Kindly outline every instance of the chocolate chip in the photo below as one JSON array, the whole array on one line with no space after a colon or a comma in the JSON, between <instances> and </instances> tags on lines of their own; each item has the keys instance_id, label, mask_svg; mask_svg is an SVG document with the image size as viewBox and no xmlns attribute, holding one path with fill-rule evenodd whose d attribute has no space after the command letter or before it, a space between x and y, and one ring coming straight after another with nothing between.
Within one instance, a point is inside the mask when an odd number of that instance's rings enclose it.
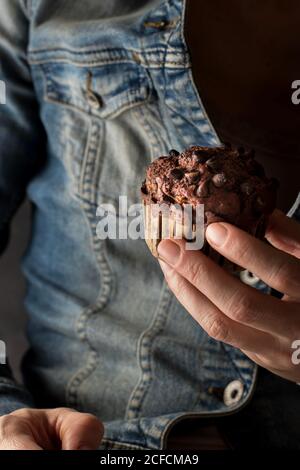
<instances>
[{"instance_id":1,"label":"chocolate chip","mask_svg":"<svg viewBox=\"0 0 300 470\"><path fill-rule=\"evenodd\" d=\"M154 183L150 183L149 186L150 186L150 190L153 194L154 193L157 191L158 187L158 186L157 184L153 182Z\"/></svg>"},{"instance_id":2,"label":"chocolate chip","mask_svg":"<svg viewBox=\"0 0 300 470\"><path fill-rule=\"evenodd\" d=\"M176 180L181 180L183 178L184 174L184 172L179 168L175 168L170 171L170 176Z\"/></svg>"},{"instance_id":3,"label":"chocolate chip","mask_svg":"<svg viewBox=\"0 0 300 470\"><path fill-rule=\"evenodd\" d=\"M213 171L218 171L219 165L220 167L220 162L218 158L214 157L213 157L206 161L206 166L207 166Z\"/></svg>"},{"instance_id":4,"label":"chocolate chip","mask_svg":"<svg viewBox=\"0 0 300 470\"><path fill-rule=\"evenodd\" d=\"M172 148L169 152L169 155L173 157L179 156L180 154L177 150L173 149Z\"/></svg>"},{"instance_id":5,"label":"chocolate chip","mask_svg":"<svg viewBox=\"0 0 300 470\"><path fill-rule=\"evenodd\" d=\"M199 171L193 171L185 174L185 176L189 184L195 184L200 181L201 176Z\"/></svg>"},{"instance_id":6,"label":"chocolate chip","mask_svg":"<svg viewBox=\"0 0 300 470\"><path fill-rule=\"evenodd\" d=\"M201 198L204 197L208 197L209 195L209 191L208 182L207 180L202 182L201 182L198 187L196 191L196 195Z\"/></svg>"},{"instance_id":7,"label":"chocolate chip","mask_svg":"<svg viewBox=\"0 0 300 470\"><path fill-rule=\"evenodd\" d=\"M205 163L208 159L210 156L207 152L206 150L194 150L192 154L192 159L193 157L194 162L199 164L201 163Z\"/></svg>"},{"instance_id":8,"label":"chocolate chip","mask_svg":"<svg viewBox=\"0 0 300 470\"><path fill-rule=\"evenodd\" d=\"M240 187L242 193L243 193L249 196L249 195L253 193L254 189L255 189L253 184L251 182L247 181L243 182Z\"/></svg>"},{"instance_id":9,"label":"chocolate chip","mask_svg":"<svg viewBox=\"0 0 300 470\"><path fill-rule=\"evenodd\" d=\"M170 203L174 202L174 198L172 196L165 194L163 194L162 198L163 202Z\"/></svg>"},{"instance_id":10,"label":"chocolate chip","mask_svg":"<svg viewBox=\"0 0 300 470\"><path fill-rule=\"evenodd\" d=\"M141 187L141 191L142 193L147 195L148 193L146 184L146 180L144 180Z\"/></svg>"},{"instance_id":11,"label":"chocolate chip","mask_svg":"<svg viewBox=\"0 0 300 470\"><path fill-rule=\"evenodd\" d=\"M244 147L241 146L237 148L239 155L241 155L245 153L245 151Z\"/></svg>"},{"instance_id":12,"label":"chocolate chip","mask_svg":"<svg viewBox=\"0 0 300 470\"><path fill-rule=\"evenodd\" d=\"M216 187L220 187L224 186L227 181L226 175L223 173L217 173L219 174L215 174L212 179L213 183Z\"/></svg>"}]
</instances>

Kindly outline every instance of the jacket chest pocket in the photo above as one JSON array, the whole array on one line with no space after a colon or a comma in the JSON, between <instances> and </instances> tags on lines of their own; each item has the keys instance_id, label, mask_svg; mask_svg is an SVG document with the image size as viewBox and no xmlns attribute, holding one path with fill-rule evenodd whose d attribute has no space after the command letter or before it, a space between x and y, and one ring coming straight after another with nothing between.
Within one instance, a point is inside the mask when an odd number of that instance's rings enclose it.
<instances>
[{"instance_id":1,"label":"jacket chest pocket","mask_svg":"<svg viewBox=\"0 0 300 470\"><path fill-rule=\"evenodd\" d=\"M104 195L115 201L120 195L126 195L131 203L137 201L140 182L146 165L145 132L141 126L136 110L146 105L150 95L149 81L145 71L135 61L126 61L87 67L79 66L73 63L53 62L36 64L43 78L44 95L42 102L42 115L48 134L53 155L61 159L66 170L70 187L76 196L95 205Z\"/></svg>"}]
</instances>

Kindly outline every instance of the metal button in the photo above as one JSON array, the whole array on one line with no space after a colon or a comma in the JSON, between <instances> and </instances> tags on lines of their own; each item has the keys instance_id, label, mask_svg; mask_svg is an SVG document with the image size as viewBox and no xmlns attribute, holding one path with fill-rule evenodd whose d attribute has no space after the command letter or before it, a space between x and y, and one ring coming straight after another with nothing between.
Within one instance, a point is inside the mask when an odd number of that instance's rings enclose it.
<instances>
[{"instance_id":1,"label":"metal button","mask_svg":"<svg viewBox=\"0 0 300 470\"><path fill-rule=\"evenodd\" d=\"M256 276L247 270L243 270L245 271L241 271L240 276L241 281L248 285L253 286L257 284L257 283L260 279Z\"/></svg>"},{"instance_id":2,"label":"metal button","mask_svg":"<svg viewBox=\"0 0 300 470\"><path fill-rule=\"evenodd\" d=\"M227 385L224 391L223 398L224 404L227 406L231 406L237 403L242 399L244 390L244 386L242 382L238 380L234 380Z\"/></svg>"}]
</instances>

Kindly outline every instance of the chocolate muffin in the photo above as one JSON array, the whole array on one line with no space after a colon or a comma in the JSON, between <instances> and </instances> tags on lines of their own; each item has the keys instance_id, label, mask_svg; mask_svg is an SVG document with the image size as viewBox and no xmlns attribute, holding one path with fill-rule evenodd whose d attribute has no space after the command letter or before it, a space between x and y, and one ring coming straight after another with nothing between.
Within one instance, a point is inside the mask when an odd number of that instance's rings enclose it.
<instances>
[{"instance_id":1,"label":"chocolate muffin","mask_svg":"<svg viewBox=\"0 0 300 470\"><path fill-rule=\"evenodd\" d=\"M162 222L162 212L154 210L157 205L184 207L187 203L195 209L200 204L204 204L204 230L210 223L223 221L228 222L246 231L261 240L264 236L268 218L275 208L278 183L276 179L266 177L263 167L255 160L253 151L246 151L242 148L235 148L228 144L223 146L215 147L206 147L194 146L180 153L171 149L169 156L162 156L151 163L146 172L146 178L142 185L141 192L145 213L145 235L146 241L154 256L158 256L157 247L161 239L166 238L179 233L177 225L179 220L174 211L166 215L169 232L165 237ZM231 270L238 269L211 248L205 241L202 250L220 264ZM186 221L180 225L182 235L185 239ZM193 225L195 221L193 217L188 223Z\"/></svg>"}]
</instances>

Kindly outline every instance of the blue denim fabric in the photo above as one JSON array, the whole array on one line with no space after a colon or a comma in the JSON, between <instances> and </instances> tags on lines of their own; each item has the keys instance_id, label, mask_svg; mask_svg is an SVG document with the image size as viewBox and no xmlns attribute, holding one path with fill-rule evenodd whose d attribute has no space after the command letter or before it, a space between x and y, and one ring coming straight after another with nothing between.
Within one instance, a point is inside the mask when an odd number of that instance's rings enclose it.
<instances>
[{"instance_id":1,"label":"blue denim fabric","mask_svg":"<svg viewBox=\"0 0 300 470\"><path fill-rule=\"evenodd\" d=\"M146 167L152 159L174 147L182 149L190 145L216 145L218 138L206 114L192 78L190 59L183 33L185 2L181 0L160 1L156 0L108 0L100 2L93 0L3 0L1 5L0 36L1 78L8 82L7 106L0 106L0 187L3 194L3 234L25 191L33 206L32 237L23 261L23 267L27 282L26 305L29 317L28 336L31 347L23 362L23 373L27 391L20 389L12 379L0 378L0 414L25 406L69 406L98 415L106 423L102 448L164 448L167 430L174 422L187 416L218 416L237 411L250 400L254 386L257 367L240 351L211 339L182 307L165 284L159 267L143 240L99 240L96 235L96 210L100 203L117 203L118 195L127 195L129 204L139 202L139 189ZM209 391L211 387L224 388L236 378L244 384L244 395L239 403L229 407Z\"/></svg>"}]
</instances>

